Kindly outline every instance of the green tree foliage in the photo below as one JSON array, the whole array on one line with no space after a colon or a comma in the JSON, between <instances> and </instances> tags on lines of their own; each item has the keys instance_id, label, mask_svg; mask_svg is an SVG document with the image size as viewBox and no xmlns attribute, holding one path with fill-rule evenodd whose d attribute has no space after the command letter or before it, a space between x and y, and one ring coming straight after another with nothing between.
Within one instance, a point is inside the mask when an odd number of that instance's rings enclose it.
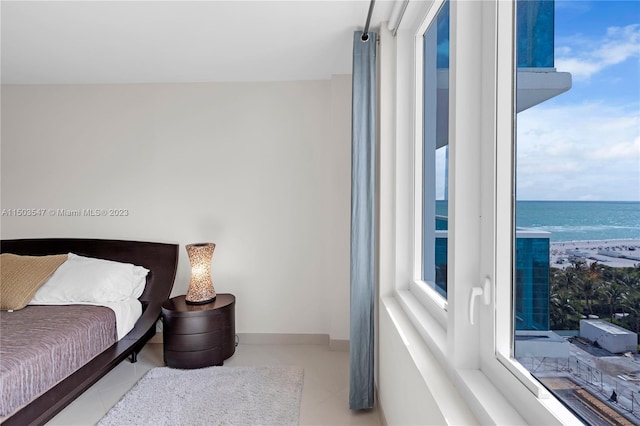
<instances>
[{"instance_id":1,"label":"green tree foliage","mask_svg":"<svg viewBox=\"0 0 640 426\"><path fill-rule=\"evenodd\" d=\"M590 315L595 315L640 334L640 264L625 268L614 268L595 262L589 265L582 261L575 261L565 269L550 268L550 322L552 330L575 330L579 328L579 320Z\"/></svg>"}]
</instances>

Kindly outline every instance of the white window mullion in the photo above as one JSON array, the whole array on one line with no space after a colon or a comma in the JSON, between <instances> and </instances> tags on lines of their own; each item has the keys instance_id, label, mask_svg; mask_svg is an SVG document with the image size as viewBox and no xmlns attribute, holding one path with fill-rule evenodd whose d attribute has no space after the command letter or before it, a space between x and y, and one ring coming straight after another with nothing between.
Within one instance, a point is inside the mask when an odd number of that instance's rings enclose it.
<instances>
[{"instance_id":1,"label":"white window mullion","mask_svg":"<svg viewBox=\"0 0 640 426\"><path fill-rule=\"evenodd\" d=\"M514 169L515 155L514 151L515 119L515 4L511 2L498 3L497 38L496 83L496 110L495 207L495 275L494 279L496 314L495 333L496 337L495 350L504 356L511 357L513 349L513 291L512 286L514 242L513 232L514 228L513 207L515 192Z\"/></svg>"},{"instance_id":2,"label":"white window mullion","mask_svg":"<svg viewBox=\"0 0 640 426\"><path fill-rule=\"evenodd\" d=\"M481 119L480 114L482 103L481 77L482 73L482 22L479 18L483 2L451 2L450 65L450 92L449 199L448 266L449 297L448 348L454 367L460 369L479 369L478 347L480 338L478 330L479 325L471 326L469 319L469 305L471 288L481 284L479 268L480 230L480 177Z\"/></svg>"}]
</instances>

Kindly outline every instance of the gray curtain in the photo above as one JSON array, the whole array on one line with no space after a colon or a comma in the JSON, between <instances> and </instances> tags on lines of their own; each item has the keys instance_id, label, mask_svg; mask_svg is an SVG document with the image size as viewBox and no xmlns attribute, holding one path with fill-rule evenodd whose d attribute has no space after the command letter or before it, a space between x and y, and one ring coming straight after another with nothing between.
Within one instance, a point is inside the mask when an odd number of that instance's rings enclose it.
<instances>
[{"instance_id":1,"label":"gray curtain","mask_svg":"<svg viewBox=\"0 0 640 426\"><path fill-rule=\"evenodd\" d=\"M350 409L354 410L370 408L374 406L374 345L375 245L375 191L376 97L376 55L377 33L369 32L367 41L362 40L363 32L355 32L353 43L352 142L351 232L351 276L350 309Z\"/></svg>"}]
</instances>

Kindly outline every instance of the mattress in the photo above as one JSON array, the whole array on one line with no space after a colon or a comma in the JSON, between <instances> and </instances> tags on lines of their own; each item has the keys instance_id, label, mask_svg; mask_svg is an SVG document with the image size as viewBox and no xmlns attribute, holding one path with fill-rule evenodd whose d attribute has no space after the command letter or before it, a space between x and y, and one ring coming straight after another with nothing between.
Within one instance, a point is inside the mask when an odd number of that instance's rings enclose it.
<instances>
[{"instance_id":1,"label":"mattress","mask_svg":"<svg viewBox=\"0 0 640 426\"><path fill-rule=\"evenodd\" d=\"M117 332L117 340L121 340L126 334L134 328L135 324L142 314L142 303L137 299L131 298L123 301L107 302L96 303L78 302L72 303L68 305L79 305L102 306L108 307L115 313Z\"/></svg>"},{"instance_id":2,"label":"mattress","mask_svg":"<svg viewBox=\"0 0 640 426\"><path fill-rule=\"evenodd\" d=\"M29 306L14 312L0 311L0 416L7 416L66 377L117 341L116 317L114 311L106 307L85 305L70 305L52 306Z\"/></svg>"}]
</instances>

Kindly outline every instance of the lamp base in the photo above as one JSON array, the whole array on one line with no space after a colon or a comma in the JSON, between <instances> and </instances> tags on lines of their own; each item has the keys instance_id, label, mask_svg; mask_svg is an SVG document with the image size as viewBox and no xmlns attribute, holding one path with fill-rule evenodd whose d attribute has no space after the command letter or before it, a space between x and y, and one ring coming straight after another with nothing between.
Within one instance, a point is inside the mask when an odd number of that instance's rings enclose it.
<instances>
[{"instance_id":1,"label":"lamp base","mask_svg":"<svg viewBox=\"0 0 640 426\"><path fill-rule=\"evenodd\" d=\"M216 300L216 296L213 297L213 298L201 301L190 301L186 299L185 298L185 303L191 305L202 305L214 302Z\"/></svg>"}]
</instances>

